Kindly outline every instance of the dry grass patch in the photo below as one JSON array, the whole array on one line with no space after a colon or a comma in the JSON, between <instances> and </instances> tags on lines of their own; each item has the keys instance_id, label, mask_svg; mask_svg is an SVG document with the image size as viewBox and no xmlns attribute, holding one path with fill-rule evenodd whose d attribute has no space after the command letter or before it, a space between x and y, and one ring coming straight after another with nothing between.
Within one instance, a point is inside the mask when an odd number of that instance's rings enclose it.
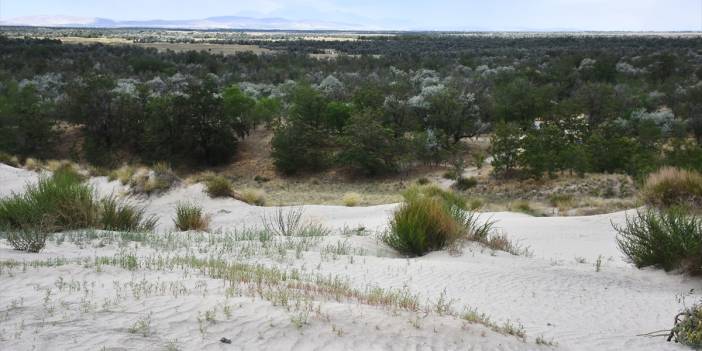
<instances>
[{"instance_id":1,"label":"dry grass patch","mask_svg":"<svg viewBox=\"0 0 702 351\"><path fill-rule=\"evenodd\" d=\"M342 199L343 204L348 207L353 207L357 206L362 202L362 198L361 195L355 192L349 192L345 194L344 195Z\"/></svg>"},{"instance_id":2,"label":"dry grass patch","mask_svg":"<svg viewBox=\"0 0 702 351\"><path fill-rule=\"evenodd\" d=\"M669 167L664 167L648 176L641 191L641 195L644 202L653 206L664 208L679 206L695 209L702 209L702 176L699 172Z\"/></svg>"},{"instance_id":3,"label":"dry grass patch","mask_svg":"<svg viewBox=\"0 0 702 351\"><path fill-rule=\"evenodd\" d=\"M228 197L232 196L233 192L233 187L231 182L226 178L222 176L213 176L205 181L205 190L209 196L213 198L222 197Z\"/></svg>"},{"instance_id":4,"label":"dry grass patch","mask_svg":"<svg viewBox=\"0 0 702 351\"><path fill-rule=\"evenodd\" d=\"M253 189L249 188L241 191L241 193L236 197L240 200L252 205L260 206L264 206L266 203L266 194L264 190L260 189Z\"/></svg>"}]
</instances>

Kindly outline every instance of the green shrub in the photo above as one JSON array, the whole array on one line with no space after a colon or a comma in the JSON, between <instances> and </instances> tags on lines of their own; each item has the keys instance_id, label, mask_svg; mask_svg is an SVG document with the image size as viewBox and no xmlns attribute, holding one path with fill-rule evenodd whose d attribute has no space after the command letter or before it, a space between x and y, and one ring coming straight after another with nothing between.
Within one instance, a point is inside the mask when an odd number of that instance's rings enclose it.
<instances>
[{"instance_id":1,"label":"green shrub","mask_svg":"<svg viewBox=\"0 0 702 351\"><path fill-rule=\"evenodd\" d=\"M208 230L209 224L209 217L204 215L202 207L189 203L181 203L176 204L176 216L174 219L174 223L177 229L181 231L190 231L188 230L204 231Z\"/></svg>"},{"instance_id":2,"label":"green shrub","mask_svg":"<svg viewBox=\"0 0 702 351\"><path fill-rule=\"evenodd\" d=\"M508 205L508 207L510 211L521 212L527 214L534 215L535 211L534 210L531 206L530 202L526 200L515 200Z\"/></svg>"},{"instance_id":3,"label":"green shrub","mask_svg":"<svg viewBox=\"0 0 702 351\"><path fill-rule=\"evenodd\" d=\"M669 167L664 167L648 176L641 191L642 199L649 205L665 208L680 206L691 207L695 209L702 208L702 175L698 172Z\"/></svg>"},{"instance_id":4,"label":"green shrub","mask_svg":"<svg viewBox=\"0 0 702 351\"><path fill-rule=\"evenodd\" d=\"M100 200L100 223L102 228L107 230L122 231L146 231L153 230L157 222L157 218L153 217L145 217L145 209L126 203L121 203L114 195Z\"/></svg>"},{"instance_id":5,"label":"green shrub","mask_svg":"<svg viewBox=\"0 0 702 351\"><path fill-rule=\"evenodd\" d=\"M232 195L233 191L231 182L223 176L215 176L208 179L205 183L206 191L209 196L214 198L221 197L228 197Z\"/></svg>"},{"instance_id":6,"label":"green shrub","mask_svg":"<svg viewBox=\"0 0 702 351\"><path fill-rule=\"evenodd\" d=\"M66 171L58 171L51 177L42 177L37 184L30 184L26 186L24 193L13 195L0 201L0 228L7 233L8 240L16 249L35 252L41 249L46 235L57 231L86 228L95 228L98 223L98 210L93 189L87 185L81 183L74 173Z\"/></svg>"},{"instance_id":7,"label":"green shrub","mask_svg":"<svg viewBox=\"0 0 702 351\"><path fill-rule=\"evenodd\" d=\"M626 257L639 268L651 266L661 267L667 271L678 269L690 274L699 274L702 270L702 219L692 215L688 215L683 211L676 209L661 211L649 209L639 210L634 216L627 216L625 225L613 227L618 233L617 242L619 247Z\"/></svg>"},{"instance_id":8,"label":"green shrub","mask_svg":"<svg viewBox=\"0 0 702 351\"><path fill-rule=\"evenodd\" d=\"M697 349L702 348L702 304L696 304L679 314L675 319L676 324L671 331L675 337L675 341L687 346Z\"/></svg>"},{"instance_id":9,"label":"green shrub","mask_svg":"<svg viewBox=\"0 0 702 351\"><path fill-rule=\"evenodd\" d=\"M574 197L570 194L551 194L548 198L549 204L554 207L561 209L565 209L573 206L574 202Z\"/></svg>"},{"instance_id":10,"label":"green shrub","mask_svg":"<svg viewBox=\"0 0 702 351\"><path fill-rule=\"evenodd\" d=\"M476 178L472 177L469 178L459 177L456 181L453 186L458 190L463 191L470 189L474 187L478 184L478 182Z\"/></svg>"},{"instance_id":11,"label":"green shrub","mask_svg":"<svg viewBox=\"0 0 702 351\"><path fill-rule=\"evenodd\" d=\"M390 228L382 237L383 242L403 254L421 256L431 251L438 250L454 242L465 233L443 201L439 197L425 196L415 196L407 199L395 213L390 223Z\"/></svg>"}]
</instances>

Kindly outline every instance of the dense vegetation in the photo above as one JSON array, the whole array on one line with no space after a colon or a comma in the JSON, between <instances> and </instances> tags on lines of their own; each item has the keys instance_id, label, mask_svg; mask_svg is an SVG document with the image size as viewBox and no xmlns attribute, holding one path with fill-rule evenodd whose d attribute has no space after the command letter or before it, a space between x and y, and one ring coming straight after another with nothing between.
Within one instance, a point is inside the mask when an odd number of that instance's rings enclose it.
<instances>
[{"instance_id":1,"label":"dense vegetation","mask_svg":"<svg viewBox=\"0 0 702 351\"><path fill-rule=\"evenodd\" d=\"M402 171L420 164L454 163L463 154L462 139L491 133L493 162L496 176L554 177L561 172L623 172L640 177L664 165L702 169L702 38L551 36L523 37L435 34L407 34L348 41L300 40L272 41L241 39L232 42L253 44L275 50L275 54L214 55L206 52L163 52L134 46L66 45L54 40L0 38L0 151L24 157L69 157L111 167L126 161L152 162L163 161L194 166L222 164L236 156L237 143L258 126L274 130L272 157L281 173L315 172L338 166L370 176ZM308 55L332 50L340 55L334 59L317 59Z\"/></svg>"}]
</instances>

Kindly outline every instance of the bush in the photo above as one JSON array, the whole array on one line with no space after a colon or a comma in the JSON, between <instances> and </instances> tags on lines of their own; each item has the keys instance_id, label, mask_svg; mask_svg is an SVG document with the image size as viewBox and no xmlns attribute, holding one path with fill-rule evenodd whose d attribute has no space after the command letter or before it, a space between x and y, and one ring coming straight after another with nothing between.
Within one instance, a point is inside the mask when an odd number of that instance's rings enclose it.
<instances>
[{"instance_id":1,"label":"bush","mask_svg":"<svg viewBox=\"0 0 702 351\"><path fill-rule=\"evenodd\" d=\"M566 209L572 207L574 203L574 199L573 195L569 194L551 194L548 198L549 204L553 207L561 209Z\"/></svg>"},{"instance_id":2,"label":"bush","mask_svg":"<svg viewBox=\"0 0 702 351\"><path fill-rule=\"evenodd\" d=\"M264 206L266 202L265 197L265 191L258 189L244 189L240 195L240 200L252 205L260 206Z\"/></svg>"},{"instance_id":3,"label":"bush","mask_svg":"<svg viewBox=\"0 0 702 351\"><path fill-rule=\"evenodd\" d=\"M150 195L154 193L158 193L163 192L171 188L178 178L167 164L157 163L152 170L145 168L141 168L134 172L129 182L131 188L131 192L135 194L145 194Z\"/></svg>"},{"instance_id":4,"label":"bush","mask_svg":"<svg viewBox=\"0 0 702 351\"><path fill-rule=\"evenodd\" d=\"M690 206L696 209L702 208L702 175L698 172L669 167L664 167L648 176L641 191L642 197L647 204L659 207L666 208L677 206Z\"/></svg>"},{"instance_id":5,"label":"bush","mask_svg":"<svg viewBox=\"0 0 702 351\"><path fill-rule=\"evenodd\" d=\"M146 231L153 230L157 222L157 218L152 216L145 219L145 210L130 204L125 203L121 203L113 196L100 200L100 223L102 228L106 230L123 231Z\"/></svg>"},{"instance_id":6,"label":"bush","mask_svg":"<svg viewBox=\"0 0 702 351\"><path fill-rule=\"evenodd\" d=\"M534 214L534 210L531 206L530 202L526 200L515 200L508 205L509 210L512 211L520 212L532 215Z\"/></svg>"},{"instance_id":7,"label":"bush","mask_svg":"<svg viewBox=\"0 0 702 351\"><path fill-rule=\"evenodd\" d=\"M675 319L675 325L671 331L671 334L675 337L675 341L687 346L697 349L702 348L702 305L696 304L677 315Z\"/></svg>"},{"instance_id":8,"label":"bush","mask_svg":"<svg viewBox=\"0 0 702 351\"><path fill-rule=\"evenodd\" d=\"M177 229L181 231L187 231L191 230L202 231L207 231L209 226L209 216L204 215L202 207L189 203L178 203L176 206L176 216L174 219L174 223Z\"/></svg>"},{"instance_id":9,"label":"bush","mask_svg":"<svg viewBox=\"0 0 702 351\"><path fill-rule=\"evenodd\" d=\"M360 204L362 200L361 195L357 193L353 192L349 192L349 193L344 194L342 201L345 206L350 207L354 207Z\"/></svg>"},{"instance_id":10,"label":"bush","mask_svg":"<svg viewBox=\"0 0 702 351\"><path fill-rule=\"evenodd\" d=\"M452 215L446 204L440 198L431 196L415 196L407 199L395 213L390 223L390 229L382 237L383 242L403 254L421 256L431 251L438 250L454 242L464 234L463 229Z\"/></svg>"},{"instance_id":11,"label":"bush","mask_svg":"<svg viewBox=\"0 0 702 351\"><path fill-rule=\"evenodd\" d=\"M206 192L209 196L214 198L221 197L228 197L232 195L233 191L231 182L223 176L214 176L205 181Z\"/></svg>"},{"instance_id":12,"label":"bush","mask_svg":"<svg viewBox=\"0 0 702 351\"><path fill-rule=\"evenodd\" d=\"M463 177L459 177L454 184L453 187L457 189L458 190L463 191L467 190L476 186L478 182L476 178L472 177L468 178Z\"/></svg>"},{"instance_id":13,"label":"bush","mask_svg":"<svg viewBox=\"0 0 702 351\"><path fill-rule=\"evenodd\" d=\"M702 270L702 219L689 215L678 209L663 211L649 209L640 210L633 216L627 216L625 226L613 226L618 233L617 242L619 247L626 257L639 268L651 266L660 267L667 271L678 269L690 274L699 274Z\"/></svg>"},{"instance_id":14,"label":"bush","mask_svg":"<svg viewBox=\"0 0 702 351\"><path fill-rule=\"evenodd\" d=\"M24 163L24 168L31 171L40 171L43 167L42 163L38 160L33 158L27 158Z\"/></svg>"}]
</instances>

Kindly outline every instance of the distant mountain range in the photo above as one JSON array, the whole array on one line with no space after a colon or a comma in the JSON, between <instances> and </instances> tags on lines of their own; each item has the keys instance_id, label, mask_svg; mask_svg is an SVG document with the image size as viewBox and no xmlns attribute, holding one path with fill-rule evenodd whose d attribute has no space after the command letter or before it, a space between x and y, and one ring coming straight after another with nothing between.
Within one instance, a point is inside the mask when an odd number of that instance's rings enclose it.
<instances>
[{"instance_id":1,"label":"distant mountain range","mask_svg":"<svg viewBox=\"0 0 702 351\"><path fill-rule=\"evenodd\" d=\"M235 16L229 16L211 17L203 19L187 20L158 20L130 21L119 21L105 18L91 17L57 16L30 16L28 17L19 17L0 21L0 25L9 26L56 27L120 28L127 27L149 28L210 29L232 29L293 30L370 30L374 29L364 25L326 21L306 20L293 20L282 18L259 18Z\"/></svg>"}]
</instances>

